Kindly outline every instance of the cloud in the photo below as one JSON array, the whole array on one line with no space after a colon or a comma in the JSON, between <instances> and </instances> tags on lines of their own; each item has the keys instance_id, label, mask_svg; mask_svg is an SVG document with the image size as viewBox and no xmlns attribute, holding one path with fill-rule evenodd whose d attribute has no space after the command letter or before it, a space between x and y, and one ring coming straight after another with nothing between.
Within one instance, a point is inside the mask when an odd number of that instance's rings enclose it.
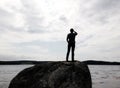
<instances>
[{"instance_id":1,"label":"cloud","mask_svg":"<svg viewBox=\"0 0 120 88\"><path fill-rule=\"evenodd\" d=\"M97 6L96 10L104 11L108 11L111 10L109 11L113 10L114 10L114 11L119 9L120 5L119 6L120 2L120 1L116 0L112 1L114 0L109 0L103 1L105 0L100 0L99 2L98 0L95 6L96 8Z\"/></svg>"},{"instance_id":2,"label":"cloud","mask_svg":"<svg viewBox=\"0 0 120 88\"><path fill-rule=\"evenodd\" d=\"M78 48L80 49L77 49L77 58L81 57L85 58L89 58L96 59L96 58L100 60L104 58L108 60L113 60L114 57L119 56L119 51L120 53L119 46L120 42L119 41L119 34L120 36L119 27L119 17L120 19L119 12L119 7L120 3L116 1L108 0L105 1L101 0L100 1L92 0L92 1L87 3L80 7L85 7L81 10L80 8L80 15L84 20L80 19L82 20L81 23L82 27L80 27L84 30L81 30L81 35L78 40L82 42L78 42ZM87 36L91 36L89 35L93 35L91 38L87 38Z\"/></svg>"},{"instance_id":3,"label":"cloud","mask_svg":"<svg viewBox=\"0 0 120 88\"><path fill-rule=\"evenodd\" d=\"M66 45L67 47L66 40L66 36L72 26L78 33L78 35L76 38L76 58L81 60L95 59L99 60L103 60L106 58L112 61L115 56L117 61L120 56L119 57L120 47L119 49L120 41L119 43L120 35L119 28L120 20L119 22L120 16L119 17L120 12L119 9L120 5L120 1L116 0L68 0L49 0L14 0L3 0L5 1L0 1L0 50L1 48L0 54L2 55L6 55L31 56L36 57L47 58L47 60L57 60L56 57L63 58L59 60L64 60L66 52ZM51 57L50 59L48 58Z\"/></svg>"}]
</instances>

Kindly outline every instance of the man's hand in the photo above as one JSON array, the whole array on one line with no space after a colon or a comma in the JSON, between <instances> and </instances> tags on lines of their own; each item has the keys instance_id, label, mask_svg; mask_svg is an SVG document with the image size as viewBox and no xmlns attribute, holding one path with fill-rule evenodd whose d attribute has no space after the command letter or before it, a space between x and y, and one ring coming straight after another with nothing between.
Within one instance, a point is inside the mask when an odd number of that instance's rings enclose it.
<instances>
[{"instance_id":1,"label":"man's hand","mask_svg":"<svg viewBox=\"0 0 120 88\"><path fill-rule=\"evenodd\" d=\"M72 31L76 34L75 35L79 34L75 31Z\"/></svg>"}]
</instances>

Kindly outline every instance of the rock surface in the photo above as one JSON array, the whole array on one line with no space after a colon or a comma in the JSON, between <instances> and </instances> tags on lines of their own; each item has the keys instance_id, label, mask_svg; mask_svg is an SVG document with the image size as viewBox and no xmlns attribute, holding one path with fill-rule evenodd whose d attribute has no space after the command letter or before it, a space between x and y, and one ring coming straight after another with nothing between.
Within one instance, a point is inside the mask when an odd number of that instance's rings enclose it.
<instances>
[{"instance_id":1,"label":"rock surface","mask_svg":"<svg viewBox=\"0 0 120 88\"><path fill-rule=\"evenodd\" d=\"M81 62L75 61L77 62L41 62L41 64L25 69L18 74L11 82L9 86L9 88L92 88L91 76L89 71L88 66Z\"/></svg>"}]
</instances>

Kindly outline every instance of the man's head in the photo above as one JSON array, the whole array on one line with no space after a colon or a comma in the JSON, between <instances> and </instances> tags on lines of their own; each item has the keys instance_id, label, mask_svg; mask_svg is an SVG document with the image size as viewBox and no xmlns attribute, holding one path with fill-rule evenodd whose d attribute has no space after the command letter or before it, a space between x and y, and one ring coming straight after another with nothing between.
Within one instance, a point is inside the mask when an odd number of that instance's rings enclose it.
<instances>
[{"instance_id":1,"label":"man's head","mask_svg":"<svg viewBox=\"0 0 120 88\"><path fill-rule=\"evenodd\" d=\"M70 32L73 33L74 29L72 28L71 27Z\"/></svg>"}]
</instances>

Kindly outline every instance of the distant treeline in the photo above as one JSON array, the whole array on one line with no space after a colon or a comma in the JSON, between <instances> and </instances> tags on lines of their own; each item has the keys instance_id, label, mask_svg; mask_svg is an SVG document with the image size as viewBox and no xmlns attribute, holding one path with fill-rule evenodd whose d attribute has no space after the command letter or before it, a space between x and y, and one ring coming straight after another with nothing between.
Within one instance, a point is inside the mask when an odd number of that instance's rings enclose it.
<instances>
[{"instance_id":1,"label":"distant treeline","mask_svg":"<svg viewBox=\"0 0 120 88\"><path fill-rule=\"evenodd\" d=\"M41 64L45 62L51 62L49 61L28 61L30 60L26 61L28 60L24 61L25 60L21 61L0 61L0 65L17 65L30 64ZM114 62L100 61L89 60L87 61L81 61L84 63L88 65L120 65L120 62Z\"/></svg>"},{"instance_id":2,"label":"distant treeline","mask_svg":"<svg viewBox=\"0 0 120 88\"><path fill-rule=\"evenodd\" d=\"M85 63L89 65L120 65L120 62L113 62L103 61L99 61L89 60L87 61L82 61Z\"/></svg>"},{"instance_id":3,"label":"distant treeline","mask_svg":"<svg viewBox=\"0 0 120 88\"><path fill-rule=\"evenodd\" d=\"M39 64L41 62L37 61L0 61L0 65L16 65L29 64Z\"/></svg>"}]
</instances>

